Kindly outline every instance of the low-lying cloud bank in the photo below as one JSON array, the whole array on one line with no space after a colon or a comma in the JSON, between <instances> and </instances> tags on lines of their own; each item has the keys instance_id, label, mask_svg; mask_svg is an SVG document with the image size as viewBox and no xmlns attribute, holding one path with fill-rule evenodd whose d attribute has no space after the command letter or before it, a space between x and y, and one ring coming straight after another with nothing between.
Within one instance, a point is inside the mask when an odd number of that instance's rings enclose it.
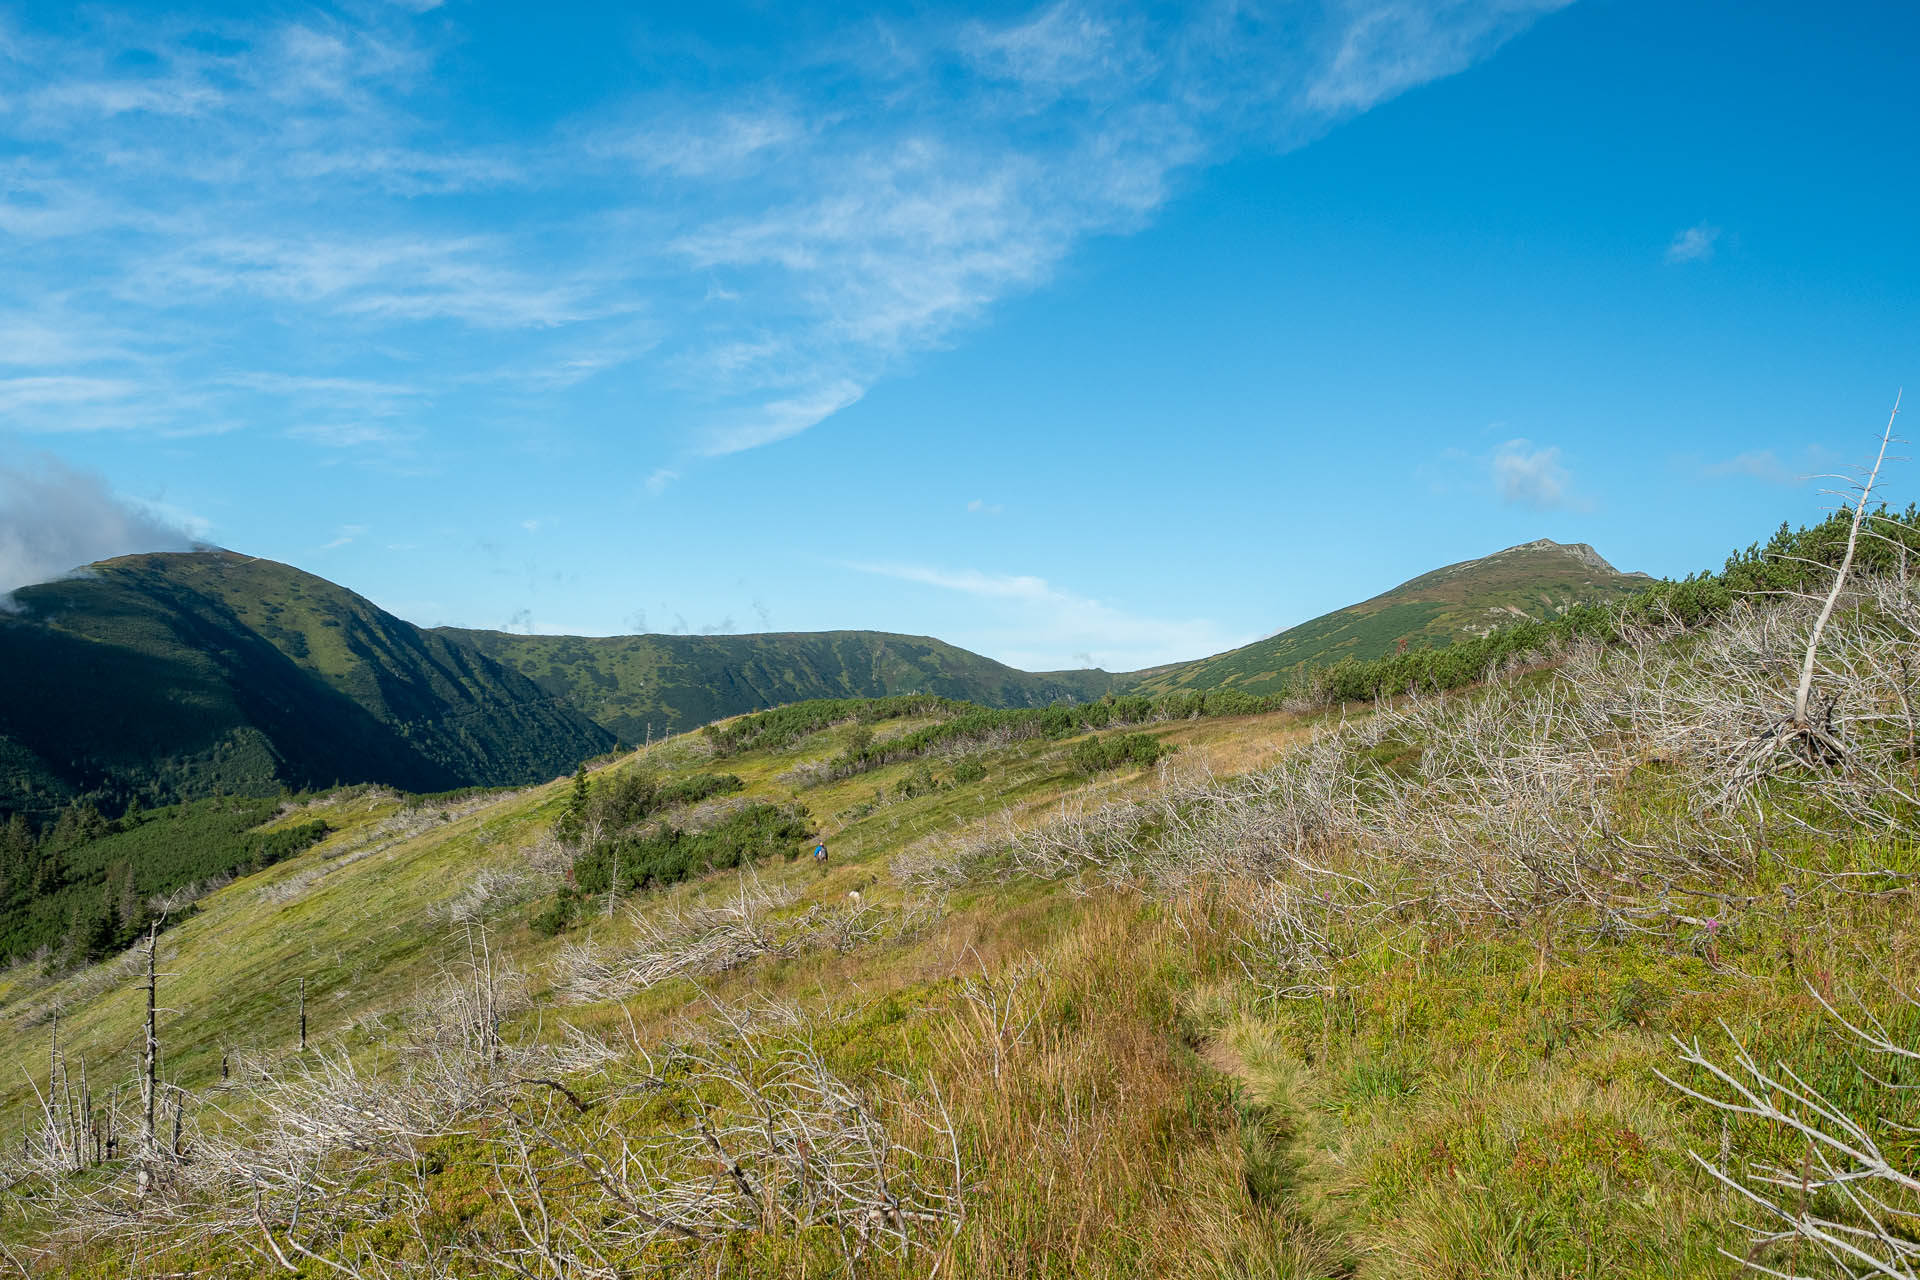
<instances>
[{"instance_id":1,"label":"low-lying cloud bank","mask_svg":"<svg viewBox=\"0 0 1920 1280\"><path fill-rule=\"evenodd\" d=\"M10 607L12 590L60 577L85 564L115 556L139 552L191 549L194 539L136 503L114 494L101 474L76 468L52 456L44 455L17 463L0 462L0 607Z\"/></svg>"}]
</instances>

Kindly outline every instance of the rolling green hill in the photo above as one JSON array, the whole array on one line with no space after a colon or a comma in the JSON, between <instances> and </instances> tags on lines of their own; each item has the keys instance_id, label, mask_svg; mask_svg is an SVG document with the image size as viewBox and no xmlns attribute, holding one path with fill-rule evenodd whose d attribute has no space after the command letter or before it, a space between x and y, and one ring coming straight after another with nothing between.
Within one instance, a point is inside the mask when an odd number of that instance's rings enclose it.
<instances>
[{"instance_id":1,"label":"rolling green hill","mask_svg":"<svg viewBox=\"0 0 1920 1280\"><path fill-rule=\"evenodd\" d=\"M1548 620L1576 605L1622 599L1650 586L1653 580L1644 574L1618 572L1587 544L1562 544L1543 539L1429 572L1375 597L1319 617L1242 648L1194 662L1136 674L1126 687L1148 693L1228 687L1259 694L1281 692L1300 668L1327 665L1349 657L1363 662L1392 654L1404 643L1410 649L1437 647L1523 619Z\"/></svg>"},{"instance_id":2,"label":"rolling green hill","mask_svg":"<svg viewBox=\"0 0 1920 1280\"><path fill-rule=\"evenodd\" d=\"M930 637L859 631L709 636L552 637L410 625L342 587L285 565L224 551L135 555L101 563L80 576L15 592L13 611L0 611L0 667L30 674L0 696L0 809L48 816L76 797L95 799L110 813L136 795L151 805L224 792L249 794L367 780L419 792L547 779L615 745L686 730L722 718L803 700L927 693L1001 709L1093 700L1110 693L1166 693L1227 688L1257 694L1280 692L1299 667L1438 645L1518 619L1553 617L1575 603L1613 599L1643 587L1650 579L1616 572L1589 547L1540 541L1443 569L1240 650L1185 664L1116 676L1103 671L1023 672Z\"/></svg>"},{"instance_id":3,"label":"rolling green hill","mask_svg":"<svg viewBox=\"0 0 1920 1280\"><path fill-rule=\"evenodd\" d=\"M82 575L17 591L0 615L0 667L32 676L10 684L0 702L0 809L47 816L80 797L115 812L135 795L151 805L223 792L254 794L372 780L416 792L545 780L617 744L690 728L715 719L807 699L925 692L1001 708L1092 700L1116 683L1106 672L1025 673L933 639L868 632L717 636L542 637L415 627L332 582L287 566L226 551L132 555L92 566Z\"/></svg>"},{"instance_id":4,"label":"rolling green hill","mask_svg":"<svg viewBox=\"0 0 1920 1280\"><path fill-rule=\"evenodd\" d=\"M93 797L114 808L137 795L150 804L224 791L256 794L350 781L377 781L415 791L545 780L614 745L613 735L485 655L396 619L350 591L285 565L222 551L134 555L100 563L81 576L18 590L12 611L0 613L0 669L20 673L0 700L0 808L46 814L77 796Z\"/></svg>"},{"instance_id":5,"label":"rolling green hill","mask_svg":"<svg viewBox=\"0 0 1920 1280\"><path fill-rule=\"evenodd\" d=\"M518 671L631 744L666 734L729 716L815 698L877 697L908 693L929 693L993 707L1043 706L1056 701L1089 701L1110 691L1121 679L1101 671L1023 672L933 638L860 631L695 636L645 635L611 637L533 636L490 631L443 628L434 633L472 648Z\"/></svg>"}]
</instances>

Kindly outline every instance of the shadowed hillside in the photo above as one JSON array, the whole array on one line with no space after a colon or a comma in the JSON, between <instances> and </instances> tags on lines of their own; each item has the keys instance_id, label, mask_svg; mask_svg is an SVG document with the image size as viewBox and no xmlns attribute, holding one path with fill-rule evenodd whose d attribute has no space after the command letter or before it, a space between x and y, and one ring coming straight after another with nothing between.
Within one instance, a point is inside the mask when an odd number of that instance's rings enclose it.
<instances>
[{"instance_id":1,"label":"shadowed hillside","mask_svg":"<svg viewBox=\"0 0 1920 1280\"><path fill-rule=\"evenodd\" d=\"M223 790L254 793L372 779L418 791L546 779L613 745L611 735L492 659L396 619L350 591L285 565L220 551L130 556L101 563L82 576L17 591L14 612L0 613L0 667L35 677L11 683L0 705L0 808L45 812L80 794L121 803L137 794L150 803Z\"/></svg>"},{"instance_id":2,"label":"shadowed hillside","mask_svg":"<svg viewBox=\"0 0 1920 1280\"><path fill-rule=\"evenodd\" d=\"M136 794L148 803L370 780L414 791L525 783L568 771L579 759L719 719L805 700L929 694L1000 709L1089 702L1114 693L1160 694L1221 689L1264 695L1286 691L1304 669L1479 636L1507 621L1555 618L1574 605L1620 599L1651 580L1615 572L1589 548L1541 541L1443 569L1249 647L1195 662L1117 676L1103 671L1023 672L933 638L861 631L713 636L549 637L452 628L422 629L386 613L351 591L286 565L223 551L136 555L94 565L82 576L17 591L15 612L0 613L0 661L36 675L0 697L0 810L48 816L76 797L95 800L112 813Z\"/></svg>"}]
</instances>

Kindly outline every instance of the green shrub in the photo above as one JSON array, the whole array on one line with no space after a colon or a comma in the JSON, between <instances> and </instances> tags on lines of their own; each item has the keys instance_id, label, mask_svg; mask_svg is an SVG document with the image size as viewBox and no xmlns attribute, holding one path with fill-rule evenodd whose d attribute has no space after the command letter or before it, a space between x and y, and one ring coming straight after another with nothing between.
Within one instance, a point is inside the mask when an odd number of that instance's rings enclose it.
<instances>
[{"instance_id":1,"label":"green shrub","mask_svg":"<svg viewBox=\"0 0 1920 1280\"><path fill-rule=\"evenodd\" d=\"M1151 735L1143 733L1126 733L1099 737L1091 737L1077 743L1070 754L1070 762L1077 772L1088 775L1123 767L1140 768L1150 767L1173 750Z\"/></svg>"},{"instance_id":2,"label":"green shrub","mask_svg":"<svg viewBox=\"0 0 1920 1280\"><path fill-rule=\"evenodd\" d=\"M934 775L930 766L924 762L920 762L904 777L895 784L895 793L904 798L911 798L931 794L944 789L946 784L941 783Z\"/></svg>"},{"instance_id":3,"label":"green shrub","mask_svg":"<svg viewBox=\"0 0 1920 1280\"><path fill-rule=\"evenodd\" d=\"M546 906L528 921L533 931L544 937L552 937L569 928L578 917L582 893L570 886L560 890Z\"/></svg>"},{"instance_id":4,"label":"green shrub","mask_svg":"<svg viewBox=\"0 0 1920 1280\"><path fill-rule=\"evenodd\" d=\"M606 893L617 871L620 890L665 886L712 871L750 865L778 852L789 860L799 855L801 843L811 839L814 831L804 807L755 803L743 807L702 831L691 832L668 826L605 838L573 862L574 884L587 894Z\"/></svg>"},{"instance_id":5,"label":"green shrub","mask_svg":"<svg viewBox=\"0 0 1920 1280\"><path fill-rule=\"evenodd\" d=\"M251 870L261 869L275 864L301 852L325 838L332 828L323 820L314 820L306 823L273 831L257 837L253 856L246 869Z\"/></svg>"},{"instance_id":6,"label":"green shrub","mask_svg":"<svg viewBox=\"0 0 1920 1280\"><path fill-rule=\"evenodd\" d=\"M597 828L604 840L637 827L661 812L743 790L744 783L737 775L700 773L663 784L650 772L639 768L619 771L590 787L582 775L576 775L575 790L555 830L563 841L573 844L588 827Z\"/></svg>"},{"instance_id":7,"label":"green shrub","mask_svg":"<svg viewBox=\"0 0 1920 1280\"><path fill-rule=\"evenodd\" d=\"M709 725L702 731L721 757L756 750L771 750L786 746L832 726L853 720L863 726L886 720L947 713L971 708L971 704L931 695L915 694L880 698L813 699L737 718L724 725Z\"/></svg>"}]
</instances>

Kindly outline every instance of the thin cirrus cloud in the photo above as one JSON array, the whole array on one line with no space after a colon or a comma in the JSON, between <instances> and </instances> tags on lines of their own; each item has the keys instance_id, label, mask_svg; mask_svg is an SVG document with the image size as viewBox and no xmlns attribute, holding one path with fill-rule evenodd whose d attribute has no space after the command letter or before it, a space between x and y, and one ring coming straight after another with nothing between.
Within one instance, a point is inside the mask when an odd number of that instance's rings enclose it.
<instances>
[{"instance_id":1,"label":"thin cirrus cloud","mask_svg":"<svg viewBox=\"0 0 1920 1280\"><path fill-rule=\"evenodd\" d=\"M1256 637L1233 633L1206 619L1165 619L1132 614L1097 600L1055 586L1043 578L893 563L849 563L850 569L968 597L977 603L972 633L960 639L969 647L1021 669L1040 670L1098 665L1112 671L1130 671L1234 648Z\"/></svg>"},{"instance_id":2,"label":"thin cirrus cloud","mask_svg":"<svg viewBox=\"0 0 1920 1280\"><path fill-rule=\"evenodd\" d=\"M308 442L333 450L359 450L369 446L393 446L401 444L412 437L408 433L376 424L363 422L345 422L321 424L302 424L288 428L285 433L289 438Z\"/></svg>"},{"instance_id":3,"label":"thin cirrus cloud","mask_svg":"<svg viewBox=\"0 0 1920 1280\"><path fill-rule=\"evenodd\" d=\"M368 526L355 524L340 526L337 536L320 547L320 551L329 551L351 545L368 532Z\"/></svg>"},{"instance_id":4,"label":"thin cirrus cloud","mask_svg":"<svg viewBox=\"0 0 1920 1280\"><path fill-rule=\"evenodd\" d=\"M1746 451L1729 458L1705 464L1700 469L1702 475L1713 479L1736 478L1783 486L1797 486L1807 484L1821 474L1822 465L1830 465L1830 455L1817 447L1811 445L1803 453L1797 465L1791 465L1770 449Z\"/></svg>"},{"instance_id":5,"label":"thin cirrus cloud","mask_svg":"<svg viewBox=\"0 0 1920 1280\"><path fill-rule=\"evenodd\" d=\"M1670 264L1681 264L1710 260L1714 254L1721 232L1719 227L1703 222L1678 232L1665 250L1665 259Z\"/></svg>"},{"instance_id":6,"label":"thin cirrus cloud","mask_svg":"<svg viewBox=\"0 0 1920 1280\"><path fill-rule=\"evenodd\" d=\"M187 432L234 424L309 422L320 383L407 384L370 413L382 430L314 432L297 440L376 453L431 434L453 397L522 393L564 399L600 378L650 402L651 446L683 459L715 458L788 440L859 401L877 381L981 320L1004 298L1042 286L1081 242L1146 226L1194 171L1246 150L1285 151L1405 90L1467 68L1566 0L1339 0L1272 8L1226 1L1174 8L1059 0L998 21L926 11L794 39L772 72L661 82L647 94L578 105L556 124L467 111L438 70L463 41L459 13L420 17L404 9L294 10L273 19L92 9L71 35L7 27L0 42L0 134L9 145L0 166L0 265L17 308L8 333L45 356L34 384L0 384L0 428Z\"/></svg>"}]
</instances>

